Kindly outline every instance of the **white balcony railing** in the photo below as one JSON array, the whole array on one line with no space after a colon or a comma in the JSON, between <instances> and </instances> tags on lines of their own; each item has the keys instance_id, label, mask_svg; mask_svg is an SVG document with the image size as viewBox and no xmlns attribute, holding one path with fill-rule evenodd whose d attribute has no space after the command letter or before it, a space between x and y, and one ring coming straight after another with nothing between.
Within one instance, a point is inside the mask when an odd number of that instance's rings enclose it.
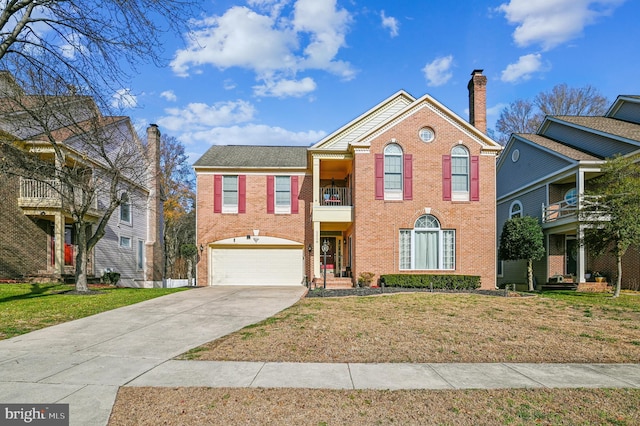
<instances>
[{"instance_id":1,"label":"white balcony railing","mask_svg":"<svg viewBox=\"0 0 640 426\"><path fill-rule=\"evenodd\" d=\"M574 199L565 200L547 205L542 204L542 222L545 223L553 222L561 219L573 217L576 220L578 220L578 198L572 198ZM580 198L582 206L598 206L598 196L590 196L582 195ZM590 215L598 215L600 212L591 209ZM603 220L606 220L606 217L602 216L597 216Z\"/></svg>"},{"instance_id":2,"label":"white balcony railing","mask_svg":"<svg viewBox=\"0 0 640 426\"><path fill-rule=\"evenodd\" d=\"M328 186L321 189L321 198L320 205L325 206L352 206L351 192L351 188L345 187Z\"/></svg>"},{"instance_id":3,"label":"white balcony railing","mask_svg":"<svg viewBox=\"0 0 640 426\"><path fill-rule=\"evenodd\" d=\"M40 180L21 178L20 183L19 205L22 207L49 208L62 208L62 204L61 182L55 179L45 180ZM76 205L81 205L83 201L83 191L74 187L73 193L65 197L69 201L72 197L76 201ZM97 201L95 197L91 200L90 209L97 210Z\"/></svg>"}]
</instances>

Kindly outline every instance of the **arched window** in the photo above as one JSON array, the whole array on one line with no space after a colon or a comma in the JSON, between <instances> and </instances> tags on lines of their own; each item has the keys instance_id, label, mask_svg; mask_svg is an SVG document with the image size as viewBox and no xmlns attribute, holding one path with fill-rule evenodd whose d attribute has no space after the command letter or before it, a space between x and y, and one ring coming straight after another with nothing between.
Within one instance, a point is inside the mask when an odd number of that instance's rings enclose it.
<instances>
[{"instance_id":1,"label":"arched window","mask_svg":"<svg viewBox=\"0 0 640 426\"><path fill-rule=\"evenodd\" d=\"M509 218L523 217L523 208L521 202L516 200L511 204L509 214Z\"/></svg>"},{"instance_id":2,"label":"arched window","mask_svg":"<svg viewBox=\"0 0 640 426\"><path fill-rule=\"evenodd\" d=\"M452 196L454 200L469 200L469 173L470 169L469 164L469 152L465 147L458 145L451 150L451 174Z\"/></svg>"},{"instance_id":3,"label":"arched window","mask_svg":"<svg viewBox=\"0 0 640 426\"><path fill-rule=\"evenodd\" d=\"M419 217L415 222L413 229L400 230L400 269L413 270L451 270L455 269L455 230L442 230L439 221L435 216L427 214Z\"/></svg>"},{"instance_id":4,"label":"arched window","mask_svg":"<svg viewBox=\"0 0 640 426\"><path fill-rule=\"evenodd\" d=\"M403 166L403 152L400 146L396 144L388 144L384 150L384 185L385 199L402 199Z\"/></svg>"},{"instance_id":5,"label":"arched window","mask_svg":"<svg viewBox=\"0 0 640 426\"><path fill-rule=\"evenodd\" d=\"M577 195L577 190L576 188L572 188L567 191L566 192L564 196L564 201L570 206L575 206L577 203L578 198Z\"/></svg>"}]
</instances>

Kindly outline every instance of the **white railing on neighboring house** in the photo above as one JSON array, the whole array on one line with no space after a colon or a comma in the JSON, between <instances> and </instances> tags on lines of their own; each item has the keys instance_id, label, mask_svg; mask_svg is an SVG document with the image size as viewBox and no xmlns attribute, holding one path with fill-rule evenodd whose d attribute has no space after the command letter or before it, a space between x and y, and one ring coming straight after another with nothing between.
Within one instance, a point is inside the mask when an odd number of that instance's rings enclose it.
<instances>
[{"instance_id":1,"label":"white railing on neighboring house","mask_svg":"<svg viewBox=\"0 0 640 426\"><path fill-rule=\"evenodd\" d=\"M320 205L325 206L352 206L351 193L351 188L345 187L328 186L321 188L321 196Z\"/></svg>"},{"instance_id":2,"label":"white railing on neighboring house","mask_svg":"<svg viewBox=\"0 0 640 426\"><path fill-rule=\"evenodd\" d=\"M42 180L20 178L20 184L19 205L23 207L41 207L62 208L61 183L58 179ZM72 195L80 206L83 202L82 198L83 194L82 190L75 188ZM97 199L94 197L91 203L91 208L97 211Z\"/></svg>"},{"instance_id":3,"label":"white railing on neighboring house","mask_svg":"<svg viewBox=\"0 0 640 426\"><path fill-rule=\"evenodd\" d=\"M542 222L545 223L552 222L569 217L574 217L577 221L578 205L578 198L567 200L563 200L559 202L549 204L548 206L542 205ZM592 196L582 195L580 199L582 206L586 207L591 206L597 206L599 197L597 196ZM592 211L591 214L598 214L598 211ZM606 220L606 217L601 217L602 220Z\"/></svg>"}]
</instances>

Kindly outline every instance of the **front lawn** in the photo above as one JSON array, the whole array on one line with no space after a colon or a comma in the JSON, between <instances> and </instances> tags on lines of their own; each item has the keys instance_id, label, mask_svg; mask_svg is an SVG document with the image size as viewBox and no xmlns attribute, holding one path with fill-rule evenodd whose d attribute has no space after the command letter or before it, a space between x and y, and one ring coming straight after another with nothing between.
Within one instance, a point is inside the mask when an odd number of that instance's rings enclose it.
<instances>
[{"instance_id":1,"label":"front lawn","mask_svg":"<svg viewBox=\"0 0 640 426\"><path fill-rule=\"evenodd\" d=\"M150 289L140 289L109 287L94 288L90 286L91 290L100 290L99 294L82 295L68 294L76 288L72 285L50 283L46 284L39 284L0 284L0 340L27 333L35 330L95 314L183 290L162 288Z\"/></svg>"},{"instance_id":2,"label":"front lawn","mask_svg":"<svg viewBox=\"0 0 640 426\"><path fill-rule=\"evenodd\" d=\"M329 298L305 298L290 308L264 321L217 340L184 355L187 359L292 362L381 362L438 363L515 362L636 363L640 358L640 296L623 295L615 299L608 294L574 293L545 293L537 297L501 297L467 294L418 293L363 297Z\"/></svg>"}]
</instances>

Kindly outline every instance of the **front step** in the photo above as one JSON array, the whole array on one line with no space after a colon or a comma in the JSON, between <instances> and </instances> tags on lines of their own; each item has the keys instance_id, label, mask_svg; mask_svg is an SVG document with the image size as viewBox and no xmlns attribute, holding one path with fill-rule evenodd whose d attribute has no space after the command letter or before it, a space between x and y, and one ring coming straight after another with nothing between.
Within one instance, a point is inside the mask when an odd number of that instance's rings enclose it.
<instances>
[{"instance_id":1,"label":"front step","mask_svg":"<svg viewBox=\"0 0 640 426\"><path fill-rule=\"evenodd\" d=\"M327 276L326 281L326 289L348 289L353 288L353 284L350 278L344 278L329 276ZM324 277L316 277L313 281L313 288L322 288L324 285Z\"/></svg>"}]
</instances>

